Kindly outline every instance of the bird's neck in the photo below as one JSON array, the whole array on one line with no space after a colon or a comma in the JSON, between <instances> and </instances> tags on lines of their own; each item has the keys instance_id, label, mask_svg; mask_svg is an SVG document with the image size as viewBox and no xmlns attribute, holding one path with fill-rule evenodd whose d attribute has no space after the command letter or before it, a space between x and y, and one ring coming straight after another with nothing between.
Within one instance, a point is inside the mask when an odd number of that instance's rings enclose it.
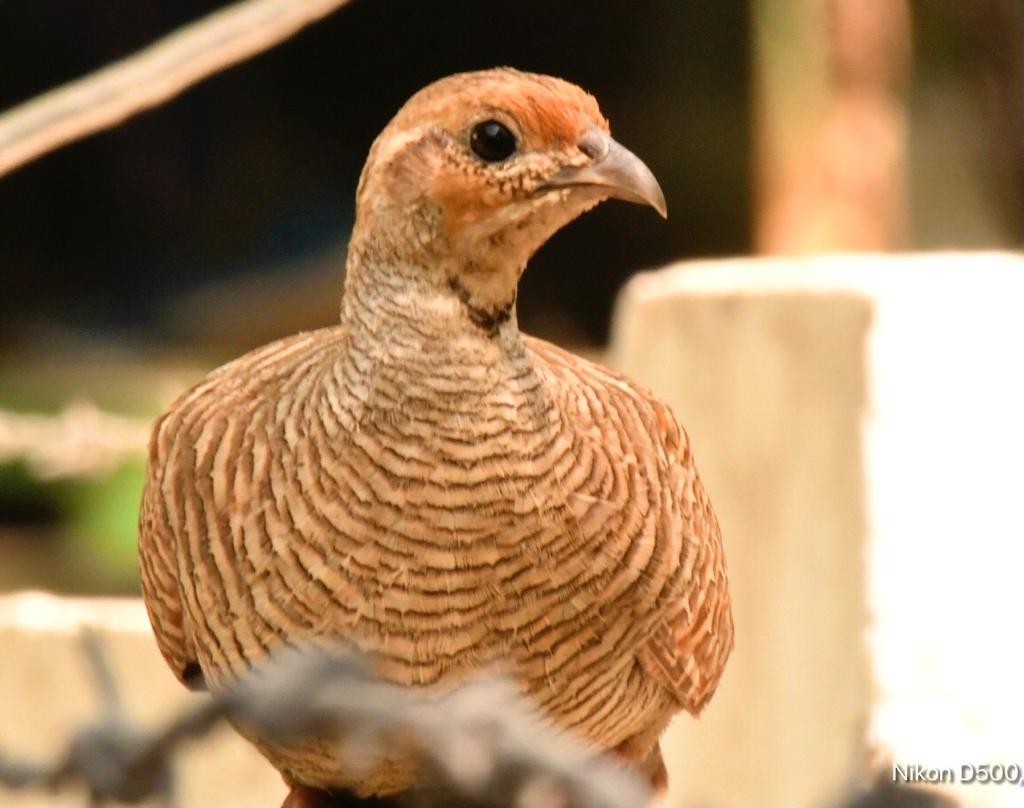
<instances>
[{"instance_id":1,"label":"bird's neck","mask_svg":"<svg viewBox=\"0 0 1024 808\"><path fill-rule=\"evenodd\" d=\"M443 339L458 336L473 336L501 341L518 338L515 307L517 287L522 267L483 266L481 262L455 256L444 239L434 238L417 243L385 241L366 236L357 231L349 247L342 315L343 324L355 329L363 329L383 336L410 329L426 337Z\"/></svg>"},{"instance_id":2,"label":"bird's neck","mask_svg":"<svg viewBox=\"0 0 1024 808\"><path fill-rule=\"evenodd\" d=\"M417 262L383 250L367 250L365 246L354 242L350 247L340 321L350 332L353 340L369 353L381 355L412 350L430 354L461 353L466 350L517 354L521 352L521 338L516 321L514 288L507 304L486 310L479 309L471 291L451 280L451 269L439 260Z\"/></svg>"},{"instance_id":3,"label":"bird's neck","mask_svg":"<svg viewBox=\"0 0 1024 808\"><path fill-rule=\"evenodd\" d=\"M366 413L387 413L387 419L406 418L433 395L457 393L464 399L482 402L509 389L527 387L539 391L543 385L528 382L536 373L532 356L518 329L513 304L506 318L495 324L478 323L458 291L446 282L445 268L437 263L424 265L400 259L393 253L366 251L357 242L350 246L341 321L348 336L343 362L346 366L336 377L364 381L348 388L346 393L360 397ZM440 424L454 417L452 428L462 429L463 409L438 414Z\"/></svg>"}]
</instances>

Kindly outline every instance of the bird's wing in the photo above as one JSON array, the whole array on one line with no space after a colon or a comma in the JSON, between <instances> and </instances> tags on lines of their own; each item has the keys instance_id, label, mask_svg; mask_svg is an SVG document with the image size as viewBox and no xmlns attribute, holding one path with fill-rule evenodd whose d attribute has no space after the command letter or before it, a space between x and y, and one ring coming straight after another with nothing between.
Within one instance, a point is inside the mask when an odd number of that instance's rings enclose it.
<instances>
[{"instance_id":1,"label":"bird's wing","mask_svg":"<svg viewBox=\"0 0 1024 808\"><path fill-rule=\"evenodd\" d=\"M600 415L600 430L613 432L634 451L654 452L643 465L656 479L649 480L657 490L660 515L655 543L666 548L679 547L678 558L667 562L674 567L655 603L642 606L659 610L650 636L636 654L643 669L673 694L683 707L694 714L700 711L714 692L733 644L733 626L720 529L708 497L696 471L687 436L668 407L630 379L538 339L526 337L526 343L537 360L569 390L577 390L582 384L597 393L596 399L624 404L621 408L610 407ZM639 498L630 507L646 507ZM617 418L608 414L620 408Z\"/></svg>"},{"instance_id":2,"label":"bird's wing","mask_svg":"<svg viewBox=\"0 0 1024 808\"><path fill-rule=\"evenodd\" d=\"M279 388L290 377L303 381L323 363L329 365L335 345L345 334L336 328L298 334L270 344L217 369L180 396L155 425L150 444L148 472L140 517L139 546L144 599L160 650L176 676L191 689L216 687L234 665L239 671L267 654L264 634L257 638L245 624L243 640L235 636L238 624L235 607L275 558L259 533L259 548L235 548L229 516L252 522L258 532L267 502L269 457L283 453L284 436L264 432L266 411L280 403ZM261 623L272 641L280 642L276 628ZM221 638L230 649L230 662L222 657ZM282 526L283 534L290 536L294 525Z\"/></svg>"},{"instance_id":3,"label":"bird's wing","mask_svg":"<svg viewBox=\"0 0 1024 808\"><path fill-rule=\"evenodd\" d=\"M140 511L139 532L140 569L144 600L159 648L176 677L190 689L203 689L204 685L196 654L184 625L174 536L168 525L164 501L160 491L163 465L159 444L160 422L154 428L150 444L149 470Z\"/></svg>"},{"instance_id":4,"label":"bird's wing","mask_svg":"<svg viewBox=\"0 0 1024 808\"><path fill-rule=\"evenodd\" d=\"M666 407L655 402L661 438L670 458L664 483L670 487L672 501L679 507L676 515L665 527L682 531L680 559L682 585L656 624L653 634L636 655L643 668L672 692L684 707L693 714L699 713L714 693L733 645L731 606L720 528L708 496L696 471L686 434Z\"/></svg>"}]
</instances>

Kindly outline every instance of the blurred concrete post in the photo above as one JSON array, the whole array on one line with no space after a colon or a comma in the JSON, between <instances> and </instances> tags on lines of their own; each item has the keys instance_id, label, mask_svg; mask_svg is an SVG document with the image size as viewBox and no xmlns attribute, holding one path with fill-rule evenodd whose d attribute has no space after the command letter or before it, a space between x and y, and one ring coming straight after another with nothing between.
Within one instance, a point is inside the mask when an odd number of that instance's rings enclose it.
<instances>
[{"instance_id":1,"label":"blurred concrete post","mask_svg":"<svg viewBox=\"0 0 1024 808\"><path fill-rule=\"evenodd\" d=\"M760 253L777 254L851 249L884 250L904 246L907 240L906 137L907 123L904 97L910 63L910 13L906 0L753 0L755 97L756 244Z\"/></svg>"},{"instance_id":2,"label":"blurred concrete post","mask_svg":"<svg viewBox=\"0 0 1024 808\"><path fill-rule=\"evenodd\" d=\"M140 599L62 598L40 593L27 592L0 597L0 751L17 758L38 761L55 759L74 732L97 717L99 706L84 659L79 634L86 627L104 639L128 717L155 727L187 705L207 697L187 692L174 678L158 652L143 604ZM176 767L180 804L189 808L246 808L279 805L287 792L278 773L238 734L226 728L181 754ZM11 792L0 787L0 806L7 808L78 808L87 803L85 795L73 790L50 794Z\"/></svg>"},{"instance_id":3,"label":"blurred concrete post","mask_svg":"<svg viewBox=\"0 0 1024 808\"><path fill-rule=\"evenodd\" d=\"M663 744L670 775L670 805L816 807L832 804L868 772L870 759L958 768L969 763L1024 763L1024 656L1020 652L1018 615L1024 614L1024 512L1019 508L1024 487L1024 322L1018 308L1024 296L1024 255L951 254L895 257L863 256L692 262L637 276L619 300L613 334L613 363L667 399L690 433L696 458L722 523L735 608L736 649L718 693L700 719L678 718ZM971 806L1019 806L1021 786L975 786L963 795Z\"/></svg>"}]
</instances>

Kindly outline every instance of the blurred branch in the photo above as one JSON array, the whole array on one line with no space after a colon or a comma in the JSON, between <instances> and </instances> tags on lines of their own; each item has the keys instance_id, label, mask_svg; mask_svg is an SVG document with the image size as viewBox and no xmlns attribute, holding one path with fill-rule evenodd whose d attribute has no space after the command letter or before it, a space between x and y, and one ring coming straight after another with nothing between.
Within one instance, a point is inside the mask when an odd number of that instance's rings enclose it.
<instances>
[{"instance_id":1,"label":"blurred branch","mask_svg":"<svg viewBox=\"0 0 1024 808\"><path fill-rule=\"evenodd\" d=\"M0 176L61 146L116 125L135 114L166 102L197 82L276 45L308 25L346 5L349 0L243 0L181 28L135 54L0 114Z\"/></svg>"},{"instance_id":2,"label":"blurred branch","mask_svg":"<svg viewBox=\"0 0 1024 808\"><path fill-rule=\"evenodd\" d=\"M24 462L31 473L41 480L63 477L100 475L114 470L127 460L144 457L151 425L143 420L105 413L88 403L73 403L58 415L21 414L0 410L0 463L16 461Z\"/></svg>"},{"instance_id":3,"label":"blurred branch","mask_svg":"<svg viewBox=\"0 0 1024 808\"><path fill-rule=\"evenodd\" d=\"M908 0L753 0L755 83L756 164L758 198L757 245L760 252L770 254L800 253L839 250L886 250L903 246L907 238L906 144L907 120L905 97L911 62L911 22Z\"/></svg>"},{"instance_id":4,"label":"blurred branch","mask_svg":"<svg viewBox=\"0 0 1024 808\"><path fill-rule=\"evenodd\" d=\"M148 733L129 723L118 707L120 700L110 689L113 680L101 644L92 636L86 638L86 657L107 707L97 722L77 732L57 759L40 765L0 756L0 784L19 789L85 786L94 805L114 801L136 803L155 797L168 806L174 802L173 758L183 743L205 735L225 720L242 723L264 737L285 740L313 736L338 738L338 753L354 767L372 765L374 757L395 742L410 751L446 806L511 806L555 808L617 808L647 804L647 789L631 774L600 759L581 745L542 727L509 681L481 681L429 700L373 677L364 658L354 654L334 657L315 650L282 658L240 684L184 711L161 728Z\"/></svg>"}]
</instances>

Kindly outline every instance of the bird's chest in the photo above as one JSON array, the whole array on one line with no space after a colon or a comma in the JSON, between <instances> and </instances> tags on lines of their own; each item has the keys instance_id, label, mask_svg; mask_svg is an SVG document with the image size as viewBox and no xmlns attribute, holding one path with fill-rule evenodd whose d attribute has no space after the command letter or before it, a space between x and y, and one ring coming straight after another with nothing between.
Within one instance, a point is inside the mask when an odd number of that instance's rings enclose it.
<instances>
[{"instance_id":1,"label":"bird's chest","mask_svg":"<svg viewBox=\"0 0 1024 808\"><path fill-rule=\"evenodd\" d=\"M322 542L332 550L358 546L352 562L373 569L374 581L425 576L455 592L473 584L479 589L502 590L507 582L495 573L527 554L536 560L547 552L539 534L574 532L561 480L579 441L557 402L538 386L476 371L476 377L456 371L419 378L378 380L371 403L361 408L346 429L334 431L329 447L312 458L298 450L282 463L282 471L293 478L289 489L309 491L314 477L322 483L324 495L317 504L332 513L331 529L322 532Z\"/></svg>"},{"instance_id":2,"label":"bird's chest","mask_svg":"<svg viewBox=\"0 0 1024 808\"><path fill-rule=\"evenodd\" d=\"M579 435L579 420L568 419L565 406L527 373L507 379L484 374L436 373L428 377L376 380L375 399L339 416L337 406L313 407L303 425L289 430L268 490L277 511L285 511L309 559L305 564L341 605L314 617L324 631L356 636L361 644L394 660L396 679L432 682L455 668L470 670L517 655L530 667L529 658L565 654L597 642L608 621L597 606L603 579L620 551L604 546L612 539L605 518L619 506L592 487L616 472L599 445Z\"/></svg>"},{"instance_id":3,"label":"bird's chest","mask_svg":"<svg viewBox=\"0 0 1024 808\"><path fill-rule=\"evenodd\" d=\"M383 521L399 512L413 534L409 538L454 547L472 547L483 533L498 531L525 514L552 508L558 498L536 483L557 470L558 458L571 449L577 437L559 401L529 367L492 358L442 352L418 360L402 354L397 362L376 364L366 376L364 398L351 404L349 419L332 433L330 449L320 459L319 470L353 494L352 505L371 516L369 541L381 535L379 528L389 524L402 534L402 524Z\"/></svg>"},{"instance_id":4,"label":"bird's chest","mask_svg":"<svg viewBox=\"0 0 1024 808\"><path fill-rule=\"evenodd\" d=\"M211 666L239 672L282 641L347 642L373 653L387 679L410 685L453 683L497 667L512 673L554 716L589 716L632 670L634 651L648 630L652 614L639 587L649 588L657 527L642 469L625 459L612 437L594 434L586 406L551 391L530 372L498 378L476 370L478 377L439 372L403 378L381 374L371 381L373 397L340 392L341 386L304 388L242 418L229 436L238 449L224 468L196 479L202 490L209 542L181 544L189 562L204 572L188 579L204 615L192 627L205 654L223 653L226 659Z\"/></svg>"}]
</instances>

